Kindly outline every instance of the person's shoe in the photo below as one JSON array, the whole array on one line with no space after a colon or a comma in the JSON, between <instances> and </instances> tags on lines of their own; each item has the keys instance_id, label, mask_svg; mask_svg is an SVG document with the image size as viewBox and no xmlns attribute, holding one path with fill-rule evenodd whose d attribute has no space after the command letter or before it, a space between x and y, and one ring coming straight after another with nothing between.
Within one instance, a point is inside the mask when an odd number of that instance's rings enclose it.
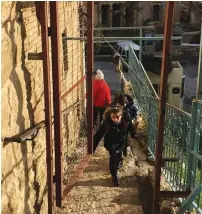
<instances>
[{"instance_id":1,"label":"person's shoe","mask_svg":"<svg viewBox=\"0 0 202 214\"><path fill-rule=\"evenodd\" d=\"M112 182L115 187L118 187L119 185L118 179L117 176L112 176Z\"/></svg>"}]
</instances>

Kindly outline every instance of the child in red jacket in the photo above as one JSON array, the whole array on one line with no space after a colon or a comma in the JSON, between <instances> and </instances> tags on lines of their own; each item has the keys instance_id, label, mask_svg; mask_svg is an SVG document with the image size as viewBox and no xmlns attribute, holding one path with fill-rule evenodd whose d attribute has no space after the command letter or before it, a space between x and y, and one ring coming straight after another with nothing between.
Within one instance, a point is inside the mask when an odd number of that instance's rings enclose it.
<instances>
[{"instance_id":1,"label":"child in red jacket","mask_svg":"<svg viewBox=\"0 0 202 214\"><path fill-rule=\"evenodd\" d=\"M101 123L103 118L103 114L107 105L111 104L111 99L110 90L107 84L104 79L104 75L102 71L101 70L97 70L95 77L95 79L93 79L93 99L94 123L95 124L98 114L99 112L100 116L100 123Z\"/></svg>"}]
</instances>

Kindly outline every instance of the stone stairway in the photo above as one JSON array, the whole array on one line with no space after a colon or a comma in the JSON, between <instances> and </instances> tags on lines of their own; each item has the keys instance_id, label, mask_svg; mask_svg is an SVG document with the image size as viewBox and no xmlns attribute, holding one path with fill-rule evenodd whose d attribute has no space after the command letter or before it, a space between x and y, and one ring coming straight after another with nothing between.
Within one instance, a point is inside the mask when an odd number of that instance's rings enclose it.
<instances>
[{"instance_id":1,"label":"stone stairway","mask_svg":"<svg viewBox=\"0 0 202 214\"><path fill-rule=\"evenodd\" d=\"M108 166L108 154L104 147L102 142L96 152L92 157L82 175L74 187L64 201L62 209L56 208L55 213L66 214L110 214L143 214L137 186L137 182L135 174L138 168L135 164L135 159L131 156L124 159L124 164L123 168L119 170L120 187L113 187L111 180L109 171Z\"/></svg>"}]
</instances>

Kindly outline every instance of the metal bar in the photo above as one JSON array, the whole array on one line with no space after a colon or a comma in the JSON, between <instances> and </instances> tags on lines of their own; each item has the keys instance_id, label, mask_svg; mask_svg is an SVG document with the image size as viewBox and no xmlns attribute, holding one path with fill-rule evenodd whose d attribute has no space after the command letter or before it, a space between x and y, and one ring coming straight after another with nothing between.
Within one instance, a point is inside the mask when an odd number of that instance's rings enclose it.
<instances>
[{"instance_id":1,"label":"metal bar","mask_svg":"<svg viewBox=\"0 0 202 214\"><path fill-rule=\"evenodd\" d=\"M181 43L181 46L184 47L200 47L200 44L195 44L185 43Z\"/></svg>"},{"instance_id":2,"label":"metal bar","mask_svg":"<svg viewBox=\"0 0 202 214\"><path fill-rule=\"evenodd\" d=\"M193 31L191 32L184 32L182 33L183 37L185 35L194 35L202 33L199 31Z\"/></svg>"},{"instance_id":3,"label":"metal bar","mask_svg":"<svg viewBox=\"0 0 202 214\"><path fill-rule=\"evenodd\" d=\"M49 56L48 25L48 13L47 2L35 2L36 8L37 18L38 18L41 25L42 48L43 62L43 70L44 92L44 97L45 113L46 135L46 154L47 170L47 174L48 196L48 214L50 214L54 213L53 210L53 160L53 155L52 134L52 129L51 108L51 100L50 93L51 95L50 78L50 71Z\"/></svg>"},{"instance_id":4,"label":"metal bar","mask_svg":"<svg viewBox=\"0 0 202 214\"><path fill-rule=\"evenodd\" d=\"M87 4L87 16L90 23L88 23L87 36L88 36L87 45L87 73L86 71L87 77L87 117L88 125L87 129L88 149L88 154L92 154L93 152L93 94L92 79L93 67L94 57L93 59L94 51L93 38L94 14L94 2L90 1L88 1Z\"/></svg>"},{"instance_id":5,"label":"metal bar","mask_svg":"<svg viewBox=\"0 0 202 214\"><path fill-rule=\"evenodd\" d=\"M61 99L64 99L71 91L72 93L73 88L74 89L85 80L86 77L84 75L80 80L75 83L71 88L62 95L61 94Z\"/></svg>"},{"instance_id":6,"label":"metal bar","mask_svg":"<svg viewBox=\"0 0 202 214\"><path fill-rule=\"evenodd\" d=\"M24 142L30 140L29 137L33 135L35 135L35 137L36 137L39 130L40 129L43 127L44 127L45 123L45 121L43 121L39 123L33 127L26 130L25 133L21 134L18 134L12 137L6 137L4 138L4 142L8 143L9 142L15 142L19 143Z\"/></svg>"},{"instance_id":7,"label":"metal bar","mask_svg":"<svg viewBox=\"0 0 202 214\"><path fill-rule=\"evenodd\" d=\"M92 42L97 44L98 43L117 43L117 40L106 40L108 41L103 40L101 41L97 40L97 41ZM84 42L86 42L85 40Z\"/></svg>"},{"instance_id":8,"label":"metal bar","mask_svg":"<svg viewBox=\"0 0 202 214\"><path fill-rule=\"evenodd\" d=\"M185 198L189 196L191 192L192 191L160 191L160 197L167 198Z\"/></svg>"},{"instance_id":9,"label":"metal bar","mask_svg":"<svg viewBox=\"0 0 202 214\"><path fill-rule=\"evenodd\" d=\"M166 89L167 85L168 73L169 73L168 68L170 52L170 47L172 31L173 12L174 2L170 1L166 3L165 28L164 26L164 40L162 58L161 75L160 92L159 107L158 118L157 137L157 141L155 155L155 174L154 185L153 210L153 214L159 214L160 212L159 200L160 198L160 177L161 173L162 157L163 146L164 130L165 117L166 97Z\"/></svg>"},{"instance_id":10,"label":"metal bar","mask_svg":"<svg viewBox=\"0 0 202 214\"><path fill-rule=\"evenodd\" d=\"M202 21L201 24L201 35L200 46L199 59L198 74L197 88L196 99L202 100L202 94L200 93L202 90L202 63L201 65L202 61Z\"/></svg>"},{"instance_id":11,"label":"metal bar","mask_svg":"<svg viewBox=\"0 0 202 214\"><path fill-rule=\"evenodd\" d=\"M99 28L94 28L94 31L106 31L111 30L109 31L116 30L128 30L132 29L136 30L143 29L151 29L155 30L155 26L143 26L139 27L99 27L101 28L97 27Z\"/></svg>"},{"instance_id":12,"label":"metal bar","mask_svg":"<svg viewBox=\"0 0 202 214\"><path fill-rule=\"evenodd\" d=\"M140 74L141 66L141 59L142 45L142 40L139 41L140 43L139 47L140 45L139 55L139 65L138 70L139 68L139 72ZM142 29L140 29L140 37L142 37Z\"/></svg>"},{"instance_id":13,"label":"metal bar","mask_svg":"<svg viewBox=\"0 0 202 214\"><path fill-rule=\"evenodd\" d=\"M199 187L195 187L195 188L188 197L183 203L178 213L179 214L184 214L189 207L196 198L200 193L201 191L202 193L202 186L197 186Z\"/></svg>"},{"instance_id":14,"label":"metal bar","mask_svg":"<svg viewBox=\"0 0 202 214\"><path fill-rule=\"evenodd\" d=\"M60 71L60 44L59 27L58 16L59 18L58 9L58 2L56 1L50 1L50 11L51 33L51 44L52 52L51 50L52 56L52 68L53 90L53 95L54 117L54 127L55 155L55 164L56 186L56 206L61 207L62 207L63 189L63 172L62 155L62 131L61 110L61 101L60 92L61 88L60 83L61 82L60 77L61 76Z\"/></svg>"},{"instance_id":15,"label":"metal bar","mask_svg":"<svg viewBox=\"0 0 202 214\"><path fill-rule=\"evenodd\" d=\"M97 41L97 40L100 41L107 39L105 40L116 40L114 41L123 40L141 40L145 41L145 40L149 41L164 40L164 37L105 37L105 39L102 37L94 37L94 40ZM62 39L67 40L87 40L87 37L65 37ZM177 40L181 39L181 37L171 37L171 40Z\"/></svg>"},{"instance_id":16,"label":"metal bar","mask_svg":"<svg viewBox=\"0 0 202 214\"><path fill-rule=\"evenodd\" d=\"M68 184L65 188L63 192L64 197L66 197L70 191L75 185L77 182L79 178L82 174L90 160L91 156L91 154L87 154L81 161L78 167L77 166L77 170L72 177L68 183Z\"/></svg>"},{"instance_id":17,"label":"metal bar","mask_svg":"<svg viewBox=\"0 0 202 214\"><path fill-rule=\"evenodd\" d=\"M196 152L189 149L188 148L188 152L194 156L200 161L202 162L202 156L201 155L196 153ZM196 123L196 120L195 121Z\"/></svg>"},{"instance_id":18,"label":"metal bar","mask_svg":"<svg viewBox=\"0 0 202 214\"><path fill-rule=\"evenodd\" d=\"M188 146L189 146L188 164L187 183L187 189L193 189L195 185L195 181L196 165L196 158L195 154L197 154L196 150L195 149L195 145L196 141L195 136L195 131L197 110L197 104L195 99L192 103L191 120L191 126L190 141Z\"/></svg>"},{"instance_id":19,"label":"metal bar","mask_svg":"<svg viewBox=\"0 0 202 214\"><path fill-rule=\"evenodd\" d=\"M140 40L140 45L139 58L139 62L141 62L142 50L142 40ZM140 37L142 37L142 29L140 29Z\"/></svg>"}]
</instances>

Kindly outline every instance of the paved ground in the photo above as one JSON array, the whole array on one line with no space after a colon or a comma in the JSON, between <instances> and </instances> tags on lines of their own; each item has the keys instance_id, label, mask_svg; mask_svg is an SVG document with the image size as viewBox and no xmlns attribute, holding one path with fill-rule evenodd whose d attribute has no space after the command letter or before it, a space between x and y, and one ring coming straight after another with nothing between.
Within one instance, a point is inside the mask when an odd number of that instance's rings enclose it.
<instances>
[{"instance_id":1,"label":"paved ground","mask_svg":"<svg viewBox=\"0 0 202 214\"><path fill-rule=\"evenodd\" d=\"M137 186L138 185L135 174L137 174L138 168L135 163L135 159L131 156L127 157L124 161L124 166L119 172L120 183L120 187L113 187L109 171L108 164L108 154L102 144L98 148L96 152L92 157L82 176L79 180L74 188L70 191L69 195L65 200L64 204L64 208L56 210L56 213L67 214L108 214L143 214Z\"/></svg>"}]
</instances>

